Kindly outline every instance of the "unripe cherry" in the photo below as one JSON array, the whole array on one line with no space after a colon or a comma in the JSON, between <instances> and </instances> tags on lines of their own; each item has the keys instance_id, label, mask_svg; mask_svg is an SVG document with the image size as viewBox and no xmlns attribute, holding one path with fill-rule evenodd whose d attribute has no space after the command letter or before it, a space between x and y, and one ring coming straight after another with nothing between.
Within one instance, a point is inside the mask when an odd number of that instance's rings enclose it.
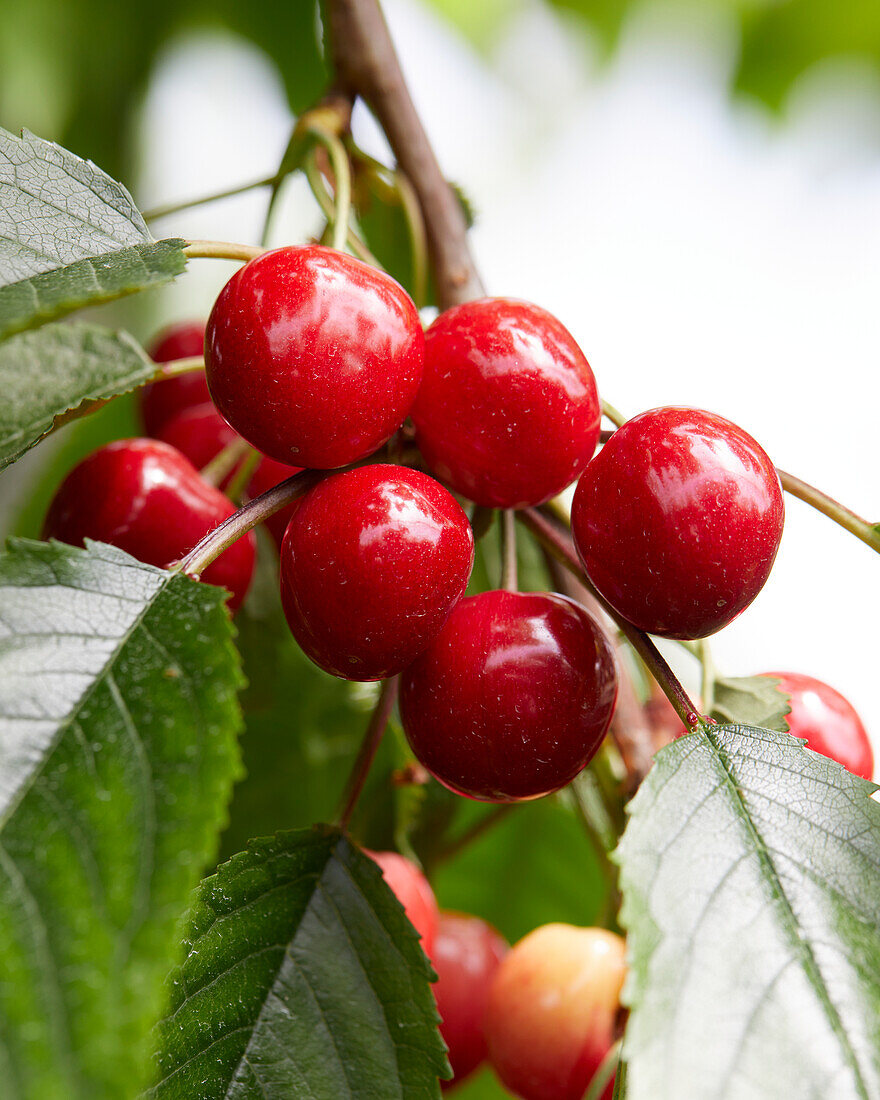
<instances>
[{"instance_id":1,"label":"unripe cherry","mask_svg":"<svg viewBox=\"0 0 880 1100\"><path fill-rule=\"evenodd\" d=\"M43 538L54 538L71 545L83 545L86 538L115 545L145 563L166 568L192 550L199 541L234 512L233 504L217 489L206 483L186 457L167 444L153 439L130 439L111 443L90 454L69 473L55 494L45 520ZM236 610L245 596L254 567L255 543L251 532L223 552L201 575L201 580L230 589L229 609Z\"/></svg>"},{"instance_id":2,"label":"unripe cherry","mask_svg":"<svg viewBox=\"0 0 880 1100\"><path fill-rule=\"evenodd\" d=\"M398 466L370 465L328 477L301 499L289 523L281 549L281 597L290 628L305 653L319 666L342 678L364 681L382 679L400 672L430 643L465 590L473 562L473 536L466 515L447 489L423 473Z\"/></svg>"},{"instance_id":3,"label":"unripe cherry","mask_svg":"<svg viewBox=\"0 0 880 1100\"><path fill-rule=\"evenodd\" d=\"M487 507L510 507L538 504L557 494L578 477L594 453L599 438L600 406L592 369L572 336L556 318L536 305L508 298L487 298L461 304L441 313L426 333L424 378L412 412L419 446L431 468L456 491Z\"/></svg>"},{"instance_id":4,"label":"unripe cherry","mask_svg":"<svg viewBox=\"0 0 880 1100\"><path fill-rule=\"evenodd\" d=\"M547 924L530 933L510 950L492 980L486 1017L486 1033L490 1061L504 1085L524 1100L580 1100L614 1041L620 994L625 975L625 943L618 935L600 928L581 928L563 924ZM614 1087L610 1084L603 1093L603 1100L610 1100Z\"/></svg>"},{"instance_id":5,"label":"unripe cherry","mask_svg":"<svg viewBox=\"0 0 880 1100\"><path fill-rule=\"evenodd\" d=\"M265 253L243 266L222 289L209 317L205 343L206 371L212 399L228 422L257 449L282 463L317 469L338 468L372 453L392 436L408 414L423 374L424 338L418 314L408 294L388 275L345 254L322 246L284 247Z\"/></svg>"},{"instance_id":6,"label":"unripe cherry","mask_svg":"<svg viewBox=\"0 0 880 1100\"><path fill-rule=\"evenodd\" d=\"M452 790L481 800L500 801L535 798L561 788L583 769L600 746L610 723L617 692L617 677L613 651L601 628L583 607L561 595L489 591L460 601L437 637L401 677L400 717L415 756L438 780Z\"/></svg>"},{"instance_id":7,"label":"unripe cherry","mask_svg":"<svg viewBox=\"0 0 880 1100\"><path fill-rule=\"evenodd\" d=\"M421 938L422 949L430 957L434 950L439 921L439 911L433 890L421 870L410 860L396 852L364 849L365 854L378 864L387 884L403 907L407 917Z\"/></svg>"}]
</instances>

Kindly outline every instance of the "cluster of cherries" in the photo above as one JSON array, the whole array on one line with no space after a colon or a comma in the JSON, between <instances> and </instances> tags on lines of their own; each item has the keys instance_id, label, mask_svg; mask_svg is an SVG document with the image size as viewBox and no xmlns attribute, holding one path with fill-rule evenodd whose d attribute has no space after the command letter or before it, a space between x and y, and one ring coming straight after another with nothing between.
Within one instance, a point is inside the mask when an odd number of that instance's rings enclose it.
<instances>
[{"instance_id":1,"label":"cluster of cherries","mask_svg":"<svg viewBox=\"0 0 880 1100\"><path fill-rule=\"evenodd\" d=\"M625 975L625 943L620 936L603 929L549 923L532 931L511 949L496 929L473 915L440 911L429 883L414 864L395 852L369 852L402 905L438 975L434 992L454 1076L442 1088L456 1087L488 1059L502 1083L516 1095L531 1100L580 1100L616 1040L621 1016L620 993ZM612 1100L613 1080L603 1090L601 1100Z\"/></svg>"},{"instance_id":2,"label":"cluster of cherries","mask_svg":"<svg viewBox=\"0 0 880 1100\"><path fill-rule=\"evenodd\" d=\"M44 535L77 545L90 538L119 546L144 562L164 567L178 561L235 509L222 490L244 479L243 493L252 498L304 469L328 473L266 523L280 551L280 593L291 632L314 663L345 680L372 681L400 675L400 715L414 755L443 785L472 798L499 802L539 797L565 786L588 764L606 735L618 693L614 652L601 626L583 606L562 595L495 590L465 597L474 558L474 533L462 503L500 510L543 505L577 480L571 519L575 546L591 583L618 615L646 632L668 638L700 639L724 627L749 605L767 580L783 531L783 496L774 465L752 436L717 414L670 406L642 413L614 431L598 452L601 408L591 367L569 332L544 309L515 299L486 298L447 309L425 330L407 292L381 271L327 247L305 246L270 251L244 265L221 290L207 324L173 328L152 351L158 363L204 355L206 371L165 377L144 390L140 403L146 437L112 443L87 457L61 484L46 518ZM443 916L433 949L431 929L419 928L440 975L437 994L449 1047L459 1047L454 1019L471 1019L494 967L485 1025L491 1060L507 1085L527 1100L579 1096L611 1042L622 970L622 946L602 931L549 926L529 936L502 961L498 935L465 917ZM874 766L865 729L846 700L820 681L783 673L781 689L792 694L791 732L868 778ZM252 532L228 547L202 574L202 580L228 588L233 611L245 597L255 561ZM514 987L528 988L538 1001L544 979L555 983L563 1014L538 1024ZM601 1011L574 989L575 959L591 967L601 954ZM528 1063L536 1027L560 1073ZM468 1038L461 1067L479 1059L484 1046ZM207 465L217 481L222 456L232 457L217 486L200 473ZM417 928L416 913L393 882Z\"/></svg>"}]
</instances>

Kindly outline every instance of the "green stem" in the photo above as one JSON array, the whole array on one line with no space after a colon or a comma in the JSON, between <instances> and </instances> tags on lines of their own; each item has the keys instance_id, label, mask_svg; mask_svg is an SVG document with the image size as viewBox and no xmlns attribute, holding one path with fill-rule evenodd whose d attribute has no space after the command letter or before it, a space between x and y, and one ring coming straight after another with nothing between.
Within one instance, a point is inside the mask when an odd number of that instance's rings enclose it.
<instances>
[{"instance_id":1,"label":"green stem","mask_svg":"<svg viewBox=\"0 0 880 1100\"><path fill-rule=\"evenodd\" d=\"M607 895L598 922L613 931L619 932L617 917L620 905L617 870L609 857L609 851L616 845L617 835L614 831L595 778L587 769L571 783L569 788L576 813L586 836L595 854L599 868L606 885Z\"/></svg>"},{"instance_id":2,"label":"green stem","mask_svg":"<svg viewBox=\"0 0 880 1100\"><path fill-rule=\"evenodd\" d=\"M240 501L255 471L261 460L262 456L256 449L248 446L246 455L236 471L227 488L226 493L228 497L236 503Z\"/></svg>"},{"instance_id":3,"label":"green stem","mask_svg":"<svg viewBox=\"0 0 880 1100\"><path fill-rule=\"evenodd\" d=\"M245 457L252 448L244 439L236 438L213 457L200 471L202 478L214 487L218 487L224 479Z\"/></svg>"},{"instance_id":4,"label":"green stem","mask_svg":"<svg viewBox=\"0 0 880 1100\"><path fill-rule=\"evenodd\" d=\"M150 381L159 381L197 371L204 370L205 365L203 356L195 356L156 365L156 374Z\"/></svg>"},{"instance_id":5,"label":"green stem","mask_svg":"<svg viewBox=\"0 0 880 1100\"><path fill-rule=\"evenodd\" d=\"M397 697L399 678L395 676L384 681L357 756L347 782L338 819L340 829L346 831L358 799L366 782L367 777L387 727Z\"/></svg>"},{"instance_id":6,"label":"green stem","mask_svg":"<svg viewBox=\"0 0 880 1100\"><path fill-rule=\"evenodd\" d=\"M621 1047L621 1040L617 1040L609 1050L602 1061L591 1079L590 1086L583 1100L600 1100L608 1084L612 1079L619 1066Z\"/></svg>"},{"instance_id":7,"label":"green stem","mask_svg":"<svg viewBox=\"0 0 880 1100\"><path fill-rule=\"evenodd\" d=\"M514 509L504 509L499 512L501 565L500 588L509 592L518 592L518 571L516 525L516 515Z\"/></svg>"},{"instance_id":8,"label":"green stem","mask_svg":"<svg viewBox=\"0 0 880 1100\"><path fill-rule=\"evenodd\" d=\"M432 865L434 867L448 861L458 855L465 849L508 816L510 812L516 808L517 803L511 802L497 804L492 810L481 817L472 825L464 830L447 845L435 858Z\"/></svg>"},{"instance_id":9,"label":"green stem","mask_svg":"<svg viewBox=\"0 0 880 1100\"><path fill-rule=\"evenodd\" d=\"M275 185L279 180L276 174L204 196L156 207L143 215L146 221L154 221L182 211L223 199L236 196L258 188Z\"/></svg>"},{"instance_id":10,"label":"green stem","mask_svg":"<svg viewBox=\"0 0 880 1100\"><path fill-rule=\"evenodd\" d=\"M215 258L246 262L263 254L267 249L256 246L234 243L198 240L193 240L186 243L183 251L188 258Z\"/></svg>"},{"instance_id":11,"label":"green stem","mask_svg":"<svg viewBox=\"0 0 880 1100\"><path fill-rule=\"evenodd\" d=\"M409 180L404 173L398 170L393 175L396 192L399 197L409 232L413 269L412 282L413 300L417 308L421 309L425 304L427 299L428 245L425 224L418 198Z\"/></svg>"},{"instance_id":12,"label":"green stem","mask_svg":"<svg viewBox=\"0 0 880 1100\"><path fill-rule=\"evenodd\" d=\"M616 428L620 428L627 420L616 408L606 401L602 399L601 403L602 415L613 423Z\"/></svg>"},{"instance_id":13,"label":"green stem","mask_svg":"<svg viewBox=\"0 0 880 1100\"><path fill-rule=\"evenodd\" d=\"M782 486L785 491L808 504L867 544L876 551L880 553L880 525L873 525L829 496L821 492L813 486L786 472L777 468Z\"/></svg>"},{"instance_id":14,"label":"green stem","mask_svg":"<svg viewBox=\"0 0 880 1100\"><path fill-rule=\"evenodd\" d=\"M305 159L303 165L303 170L312 192L322 211L330 224L335 227L335 205L324 184L323 178L312 151ZM360 238L349 228L347 233L346 244L355 256L374 267L381 268L380 263Z\"/></svg>"},{"instance_id":15,"label":"green stem","mask_svg":"<svg viewBox=\"0 0 880 1100\"><path fill-rule=\"evenodd\" d=\"M570 538L560 531L535 508L525 508L517 511L517 517L563 566L569 570L594 597L603 609L617 624L653 675L687 728L698 726L705 728L706 724L670 667L649 636L624 619L596 591L582 570Z\"/></svg>"},{"instance_id":16,"label":"green stem","mask_svg":"<svg viewBox=\"0 0 880 1100\"><path fill-rule=\"evenodd\" d=\"M346 149L338 136L315 126L308 131L328 152L335 182L335 196L332 215L333 233L332 246L338 250L344 250L349 235L351 204L351 171Z\"/></svg>"}]
</instances>

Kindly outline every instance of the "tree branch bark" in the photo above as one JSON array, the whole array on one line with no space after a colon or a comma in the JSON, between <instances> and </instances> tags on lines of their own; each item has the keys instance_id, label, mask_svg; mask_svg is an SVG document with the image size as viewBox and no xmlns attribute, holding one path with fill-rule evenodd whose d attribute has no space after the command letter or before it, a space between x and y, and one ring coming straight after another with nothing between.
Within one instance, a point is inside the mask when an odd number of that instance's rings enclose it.
<instances>
[{"instance_id":1,"label":"tree branch bark","mask_svg":"<svg viewBox=\"0 0 880 1100\"><path fill-rule=\"evenodd\" d=\"M411 182L423 212L436 288L441 309L481 296L485 293L470 250L465 216L457 197L443 175L406 85L387 25L377 0L325 0L332 62L337 86L353 97L360 96L373 112L386 134L399 166Z\"/></svg>"}]
</instances>

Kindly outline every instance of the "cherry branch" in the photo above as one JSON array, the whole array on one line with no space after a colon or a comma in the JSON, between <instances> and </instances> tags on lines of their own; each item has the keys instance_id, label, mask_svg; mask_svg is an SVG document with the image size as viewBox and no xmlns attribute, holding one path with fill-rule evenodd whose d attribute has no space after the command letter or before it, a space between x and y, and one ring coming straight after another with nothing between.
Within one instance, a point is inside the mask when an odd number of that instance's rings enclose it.
<instances>
[{"instance_id":1,"label":"cherry branch","mask_svg":"<svg viewBox=\"0 0 880 1100\"><path fill-rule=\"evenodd\" d=\"M443 175L410 95L385 21L377 0L327 0L326 7L332 64L337 83L352 97L360 96L372 111L386 134L399 166L412 185L423 214L433 272L441 309L484 295L484 290L470 250L465 215L457 197Z\"/></svg>"}]
</instances>

